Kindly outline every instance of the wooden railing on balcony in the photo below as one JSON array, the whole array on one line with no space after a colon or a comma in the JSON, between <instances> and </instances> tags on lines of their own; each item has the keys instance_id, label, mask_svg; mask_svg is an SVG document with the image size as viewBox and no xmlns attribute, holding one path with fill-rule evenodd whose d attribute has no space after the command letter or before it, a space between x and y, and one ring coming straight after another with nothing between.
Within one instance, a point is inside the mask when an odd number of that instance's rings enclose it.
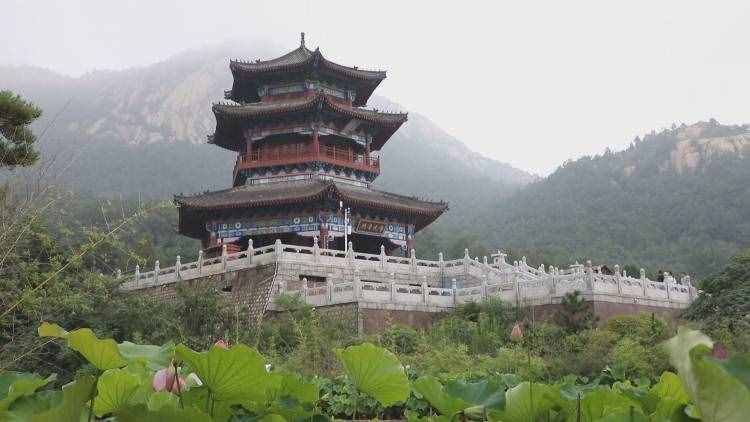
<instances>
[{"instance_id":1,"label":"wooden railing on balcony","mask_svg":"<svg viewBox=\"0 0 750 422\"><path fill-rule=\"evenodd\" d=\"M379 173L380 169L379 158L356 152L350 148L343 148L331 146L321 146L319 152L314 151L309 145L291 145L277 148L262 148L255 150L248 154L238 156L234 170L235 179L240 170L263 167L297 164L309 161L320 161L368 172Z\"/></svg>"}]
</instances>

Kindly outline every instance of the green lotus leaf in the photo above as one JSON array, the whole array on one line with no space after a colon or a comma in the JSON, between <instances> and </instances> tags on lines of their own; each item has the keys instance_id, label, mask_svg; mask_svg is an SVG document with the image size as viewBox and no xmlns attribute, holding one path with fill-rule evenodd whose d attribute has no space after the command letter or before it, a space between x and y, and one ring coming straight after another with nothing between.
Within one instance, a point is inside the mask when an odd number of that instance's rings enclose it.
<instances>
[{"instance_id":1,"label":"green lotus leaf","mask_svg":"<svg viewBox=\"0 0 750 422\"><path fill-rule=\"evenodd\" d=\"M46 378L42 378L34 374L9 371L0 374L0 411L7 410L14 401L21 397L31 395L38 389L57 379L54 374Z\"/></svg>"},{"instance_id":2,"label":"green lotus leaf","mask_svg":"<svg viewBox=\"0 0 750 422\"><path fill-rule=\"evenodd\" d=\"M429 376L423 376L413 382L413 389L427 400L433 408L434 408L442 415L451 417L471 405L460 398L451 396L445 392L443 386L435 377Z\"/></svg>"},{"instance_id":3,"label":"green lotus leaf","mask_svg":"<svg viewBox=\"0 0 750 422\"><path fill-rule=\"evenodd\" d=\"M705 359L709 360L720 366L729 374L733 376L745 385L750 390L750 354L746 353L744 354L735 355L725 360L707 356Z\"/></svg>"},{"instance_id":4,"label":"green lotus leaf","mask_svg":"<svg viewBox=\"0 0 750 422\"><path fill-rule=\"evenodd\" d=\"M504 408L506 397L506 384L502 381L500 377L489 377L475 382L468 382L460 380L454 380L450 381L445 384L445 391L449 396L460 399L468 403L474 407L479 406L488 409L500 410Z\"/></svg>"},{"instance_id":5,"label":"green lotus leaf","mask_svg":"<svg viewBox=\"0 0 750 422\"><path fill-rule=\"evenodd\" d=\"M169 407L176 408L179 402L179 398L177 395L164 391L159 391L161 392L156 392L150 395L147 402L147 408L151 411L156 411L164 407Z\"/></svg>"},{"instance_id":6,"label":"green lotus leaf","mask_svg":"<svg viewBox=\"0 0 750 422\"><path fill-rule=\"evenodd\" d=\"M672 420L682 415L684 406L688 404L691 399L685 390L679 376L671 372L664 372L661 376L659 381L650 389L645 402L648 411L652 413L652 418L656 420Z\"/></svg>"},{"instance_id":7,"label":"green lotus leaf","mask_svg":"<svg viewBox=\"0 0 750 422\"><path fill-rule=\"evenodd\" d=\"M79 421L83 412L88 410L86 404L94 391L95 380L94 376L84 376L62 387L62 391L45 391L21 398L13 404L10 412L0 413L4 420L10 421L43 422Z\"/></svg>"},{"instance_id":8,"label":"green lotus leaf","mask_svg":"<svg viewBox=\"0 0 750 422\"><path fill-rule=\"evenodd\" d=\"M134 397L141 383L139 377L122 369L111 369L104 372L98 379L97 388L98 394L94 401L94 411L96 415L100 417L106 414L112 413L125 407L130 404L134 404Z\"/></svg>"},{"instance_id":9,"label":"green lotus leaf","mask_svg":"<svg viewBox=\"0 0 750 422\"><path fill-rule=\"evenodd\" d=\"M492 414L503 415L499 420L506 421L535 421L543 416L547 415L549 411L559 406L561 400L559 390L554 387L539 383L535 383L523 382L505 392L505 409L500 413L494 413L500 411L495 410Z\"/></svg>"},{"instance_id":10,"label":"green lotus leaf","mask_svg":"<svg viewBox=\"0 0 750 422\"><path fill-rule=\"evenodd\" d=\"M594 421L595 422L649 422L654 420L659 421L661 420L657 419L652 419L634 410L632 412L628 411L620 411L609 413L601 418ZM664 421L671 421L668 419Z\"/></svg>"},{"instance_id":11,"label":"green lotus leaf","mask_svg":"<svg viewBox=\"0 0 750 422\"><path fill-rule=\"evenodd\" d=\"M692 368L692 364L689 353L696 345L704 345L708 347L712 347L713 343L710 338L699 331L679 327L677 335L665 342L665 348L669 354L670 363L676 369L685 389L691 398L695 398L697 387Z\"/></svg>"},{"instance_id":12,"label":"green lotus leaf","mask_svg":"<svg viewBox=\"0 0 750 422\"><path fill-rule=\"evenodd\" d=\"M184 408L194 407L204 413L209 414L217 421L229 420L233 413L231 407L236 404L241 404L244 408L247 405L237 400L227 401L214 401L212 405L207 408L207 404L209 404L208 396L209 390L204 386L199 387L194 387L182 393L182 404Z\"/></svg>"},{"instance_id":13,"label":"green lotus leaf","mask_svg":"<svg viewBox=\"0 0 750 422\"><path fill-rule=\"evenodd\" d=\"M265 368L265 359L256 350L241 344L237 344L228 349L214 346L207 352L196 352L183 345L178 345L175 349L176 356L183 360L197 375L211 394L214 400L223 401L244 401L248 400L262 402L266 401L266 392L269 387L269 375Z\"/></svg>"},{"instance_id":14,"label":"green lotus leaf","mask_svg":"<svg viewBox=\"0 0 750 422\"><path fill-rule=\"evenodd\" d=\"M207 414L194 407L186 407L182 409L175 407L167 406L163 406L156 410L151 410L144 404L140 404L123 409L116 414L118 422L211 422L214 420Z\"/></svg>"},{"instance_id":15,"label":"green lotus leaf","mask_svg":"<svg viewBox=\"0 0 750 422\"><path fill-rule=\"evenodd\" d=\"M97 338L93 331L87 328L78 329L70 332L66 331L56 324L51 324L43 322L38 329L39 335L43 337L54 337L67 339L68 346L82 355L92 364L102 371L122 367L128 364L120 353L115 341L111 339L105 339L101 340Z\"/></svg>"},{"instance_id":16,"label":"green lotus leaf","mask_svg":"<svg viewBox=\"0 0 750 422\"><path fill-rule=\"evenodd\" d=\"M717 363L716 359L710 358L711 350L707 345L700 344L689 351L692 371L690 375L694 383L695 394L692 398L700 413L702 422L746 422L750 413L750 391L742 381L734 376L723 366Z\"/></svg>"},{"instance_id":17,"label":"green lotus leaf","mask_svg":"<svg viewBox=\"0 0 750 422\"><path fill-rule=\"evenodd\" d=\"M150 345L141 345L129 342L125 342L118 344L118 351L128 363L137 362L144 362L148 368L154 371L161 369L170 365L174 351L174 343L168 343L162 346Z\"/></svg>"},{"instance_id":18,"label":"green lotus leaf","mask_svg":"<svg viewBox=\"0 0 750 422\"><path fill-rule=\"evenodd\" d=\"M273 382L274 387L269 390L269 406L264 413L281 415L287 420L299 420L308 419L315 414L315 405L319 398L319 388L316 384L305 382L297 375L285 373L272 374L272 376L278 378L278 382Z\"/></svg>"},{"instance_id":19,"label":"green lotus leaf","mask_svg":"<svg viewBox=\"0 0 750 422\"><path fill-rule=\"evenodd\" d=\"M110 369L124 367L127 363L119 352L116 342L112 339L98 339L91 329L85 328L76 330L69 332L67 338L69 347L80 353L92 364L99 369L103 371Z\"/></svg>"},{"instance_id":20,"label":"green lotus leaf","mask_svg":"<svg viewBox=\"0 0 750 422\"><path fill-rule=\"evenodd\" d=\"M67 338L69 333L64 329L58 325L45 322L41 322L43 323L38 327L38 335L41 337L46 337Z\"/></svg>"},{"instance_id":21,"label":"green lotus leaf","mask_svg":"<svg viewBox=\"0 0 750 422\"><path fill-rule=\"evenodd\" d=\"M363 344L335 350L337 355L342 364L347 375L359 391L366 393L374 398L386 407L406 400L410 392L409 383L403 367L394 354L387 350L376 346L370 343Z\"/></svg>"}]
</instances>

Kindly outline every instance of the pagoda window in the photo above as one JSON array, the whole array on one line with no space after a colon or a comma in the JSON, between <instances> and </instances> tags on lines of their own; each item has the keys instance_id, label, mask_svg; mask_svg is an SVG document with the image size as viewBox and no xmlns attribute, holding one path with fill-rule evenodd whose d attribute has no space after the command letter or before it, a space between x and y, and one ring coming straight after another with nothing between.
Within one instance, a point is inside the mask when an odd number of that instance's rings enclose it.
<instances>
[{"instance_id":1,"label":"pagoda window","mask_svg":"<svg viewBox=\"0 0 750 422\"><path fill-rule=\"evenodd\" d=\"M274 85L268 86L264 86L259 89L259 93L260 97L268 95L272 96L288 94L306 92L306 83L291 83L293 84Z\"/></svg>"}]
</instances>

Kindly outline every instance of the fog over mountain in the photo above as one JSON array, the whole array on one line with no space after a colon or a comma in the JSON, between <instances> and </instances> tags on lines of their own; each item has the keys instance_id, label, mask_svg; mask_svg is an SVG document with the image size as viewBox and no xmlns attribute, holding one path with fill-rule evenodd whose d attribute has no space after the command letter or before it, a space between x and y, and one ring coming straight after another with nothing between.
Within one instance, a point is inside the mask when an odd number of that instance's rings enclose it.
<instances>
[{"instance_id":1,"label":"fog over mountain","mask_svg":"<svg viewBox=\"0 0 750 422\"><path fill-rule=\"evenodd\" d=\"M0 80L7 81L6 87L39 104L46 113L35 126L39 132L46 131L40 141L40 147L46 157L67 157L60 161L69 166L62 178L78 189L99 196L113 197L138 195L153 198L171 197L175 193L192 192L229 187L236 154L206 143L206 136L214 131L215 123L210 103L222 100L224 90L231 87L232 79L228 66L230 57L262 57L274 54L257 46L230 43L220 46L182 53L157 64L120 71L93 72L78 78L70 78L44 69L32 67L0 67ZM382 170L375 184L387 190L449 201L452 210L441 220L441 224L467 226L464 216L470 208L483 206L496 197L503 197L536 178L528 173L475 153L417 111L410 111L409 120L386 145L382 152ZM369 105L385 110L403 110L397 103L376 96Z\"/></svg>"}]
</instances>

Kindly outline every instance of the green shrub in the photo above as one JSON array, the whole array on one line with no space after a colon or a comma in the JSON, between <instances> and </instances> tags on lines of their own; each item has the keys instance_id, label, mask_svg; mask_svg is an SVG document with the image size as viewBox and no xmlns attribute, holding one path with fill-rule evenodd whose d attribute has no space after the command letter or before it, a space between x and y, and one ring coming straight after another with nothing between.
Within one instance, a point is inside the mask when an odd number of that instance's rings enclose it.
<instances>
[{"instance_id":1,"label":"green shrub","mask_svg":"<svg viewBox=\"0 0 750 422\"><path fill-rule=\"evenodd\" d=\"M500 348L494 357L481 357L477 368L482 372L488 374L515 374L519 376L523 379L539 380L547 373L547 366L544 360L540 357L531 355L529 352L516 348Z\"/></svg>"},{"instance_id":2,"label":"green shrub","mask_svg":"<svg viewBox=\"0 0 750 422\"><path fill-rule=\"evenodd\" d=\"M386 329L381 336L381 344L396 353L401 354L411 354L417 351L420 341L420 336L417 331L410 327L395 325Z\"/></svg>"},{"instance_id":3,"label":"green shrub","mask_svg":"<svg viewBox=\"0 0 750 422\"><path fill-rule=\"evenodd\" d=\"M629 337L635 340L642 345L654 345L665 340L670 336L669 327L665 321L651 313L643 313L636 315L627 315L615 316L609 319L605 324L604 328L616 334L620 337Z\"/></svg>"}]
</instances>

